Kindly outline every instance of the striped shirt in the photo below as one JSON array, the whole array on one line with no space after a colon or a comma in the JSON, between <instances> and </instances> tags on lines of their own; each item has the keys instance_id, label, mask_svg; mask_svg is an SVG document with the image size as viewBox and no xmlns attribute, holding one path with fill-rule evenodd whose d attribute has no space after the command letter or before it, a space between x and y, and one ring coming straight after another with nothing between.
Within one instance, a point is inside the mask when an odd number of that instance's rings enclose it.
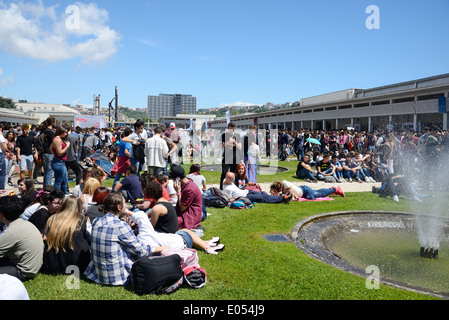
<instances>
[{"instance_id":1,"label":"striped shirt","mask_svg":"<svg viewBox=\"0 0 449 320\"><path fill-rule=\"evenodd\" d=\"M125 285L129 282L131 269L132 265L134 261L144 256L149 256L151 253L151 246L139 242L129 224L119 219L111 213L107 213L102 217L98 217L93 221L92 230L92 240L91 244L92 258L84 274L89 279L97 283L111 285Z\"/></svg>"}]
</instances>

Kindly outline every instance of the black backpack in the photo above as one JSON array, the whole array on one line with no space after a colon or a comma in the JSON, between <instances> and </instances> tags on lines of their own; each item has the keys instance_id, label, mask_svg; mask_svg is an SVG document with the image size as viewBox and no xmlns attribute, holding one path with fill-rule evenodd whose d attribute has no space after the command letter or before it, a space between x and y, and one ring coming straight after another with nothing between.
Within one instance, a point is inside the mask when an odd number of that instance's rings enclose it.
<instances>
[{"instance_id":1,"label":"black backpack","mask_svg":"<svg viewBox=\"0 0 449 320\"><path fill-rule=\"evenodd\" d=\"M181 268L181 257L176 254L168 256L158 256L142 257L133 264L131 271L131 283L135 292L139 294L151 294L170 293L174 291L182 285L184 273Z\"/></svg>"},{"instance_id":2,"label":"black backpack","mask_svg":"<svg viewBox=\"0 0 449 320\"><path fill-rule=\"evenodd\" d=\"M227 206L228 204L228 203L225 199L212 195L204 197L203 198L204 204L206 207L223 208Z\"/></svg>"},{"instance_id":3,"label":"black backpack","mask_svg":"<svg viewBox=\"0 0 449 320\"><path fill-rule=\"evenodd\" d=\"M133 143L132 150L134 158L138 159L142 159L145 158L145 141L143 140L139 140L140 143L138 145L134 145Z\"/></svg>"}]
</instances>

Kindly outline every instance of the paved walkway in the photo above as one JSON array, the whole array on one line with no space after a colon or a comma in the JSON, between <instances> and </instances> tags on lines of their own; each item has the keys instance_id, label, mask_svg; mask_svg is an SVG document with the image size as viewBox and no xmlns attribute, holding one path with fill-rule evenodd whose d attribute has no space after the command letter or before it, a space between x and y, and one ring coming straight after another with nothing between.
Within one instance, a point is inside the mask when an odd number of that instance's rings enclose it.
<instances>
[{"instance_id":1,"label":"paved walkway","mask_svg":"<svg viewBox=\"0 0 449 320\"><path fill-rule=\"evenodd\" d=\"M348 183L350 182L344 183L326 183L322 182L312 183L308 183L301 180L287 180L299 186L302 185L306 185L315 190L340 186L345 193L350 192L371 192L373 186L380 187L381 183L380 182L372 183L366 183L364 182L360 183L356 182ZM263 191L269 193L271 183L259 183ZM219 188L219 184L207 184L207 187L215 187Z\"/></svg>"},{"instance_id":2,"label":"paved walkway","mask_svg":"<svg viewBox=\"0 0 449 320\"><path fill-rule=\"evenodd\" d=\"M340 186L344 192L371 192L373 186L380 187L381 183L379 182L375 183L371 183L361 182L363 183L356 182L348 183L350 182L342 183L326 183L324 182L310 183L295 179L291 179L287 180L297 185L307 185L313 189L316 190L324 188L329 188L335 186ZM16 173L13 182L15 187L11 190L14 190L15 194L20 194L17 187L19 178L19 173ZM259 183L263 191L269 193L271 183ZM39 183L34 187L38 188L42 188L43 184L43 178L42 176L37 179ZM207 184L207 188L214 187L219 188L219 184Z\"/></svg>"}]
</instances>

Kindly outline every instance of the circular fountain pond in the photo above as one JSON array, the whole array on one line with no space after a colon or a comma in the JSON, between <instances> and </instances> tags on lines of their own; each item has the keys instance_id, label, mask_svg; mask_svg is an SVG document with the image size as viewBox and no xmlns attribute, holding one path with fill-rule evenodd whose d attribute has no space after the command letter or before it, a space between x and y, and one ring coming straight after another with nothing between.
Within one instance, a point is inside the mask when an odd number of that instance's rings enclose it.
<instances>
[{"instance_id":1,"label":"circular fountain pond","mask_svg":"<svg viewBox=\"0 0 449 320\"><path fill-rule=\"evenodd\" d=\"M283 167L259 165L258 165L257 168L258 174L267 175L290 171L288 170L290 169ZM201 167L201 170L217 172L221 172L222 170L222 165L220 164L215 164L213 165L206 165Z\"/></svg>"},{"instance_id":2,"label":"circular fountain pond","mask_svg":"<svg viewBox=\"0 0 449 320\"><path fill-rule=\"evenodd\" d=\"M334 212L311 217L303 220L296 225L291 234L292 239L297 247L309 255L317 259L341 269L367 278L372 275L373 265L379 271L379 282L403 289L410 290L447 299L449 298L449 238L442 236L439 245L439 256L433 260L421 256L416 215L403 212L362 212ZM449 234L449 218L438 217L439 224L442 228L442 235Z\"/></svg>"}]
</instances>

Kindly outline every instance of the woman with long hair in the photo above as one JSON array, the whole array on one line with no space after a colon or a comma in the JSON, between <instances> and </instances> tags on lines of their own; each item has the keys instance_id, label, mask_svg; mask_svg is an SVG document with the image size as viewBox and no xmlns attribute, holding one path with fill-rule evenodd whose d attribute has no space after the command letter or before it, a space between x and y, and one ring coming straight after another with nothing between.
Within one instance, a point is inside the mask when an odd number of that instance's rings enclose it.
<instances>
[{"instance_id":1,"label":"woman with long hair","mask_svg":"<svg viewBox=\"0 0 449 320\"><path fill-rule=\"evenodd\" d=\"M257 190L261 191L261 187L258 183L250 182L247 177L246 172L246 168L245 164L238 164L236 168L234 184L240 189L244 190L248 189L249 190Z\"/></svg>"},{"instance_id":2,"label":"woman with long hair","mask_svg":"<svg viewBox=\"0 0 449 320\"><path fill-rule=\"evenodd\" d=\"M50 146L50 150L54 155L53 159L51 163L51 167L54 172L55 182L54 187L63 191L66 196L68 192L67 187L68 177L67 168L65 163L67 160L67 151L70 146L70 142L66 141L69 129L66 125L56 127L55 138Z\"/></svg>"},{"instance_id":3,"label":"woman with long hair","mask_svg":"<svg viewBox=\"0 0 449 320\"><path fill-rule=\"evenodd\" d=\"M20 193L21 198L23 202L23 207L24 209L34 202L38 193L38 192L34 187L34 181L32 178L26 177L25 178L19 179L18 182L18 189Z\"/></svg>"},{"instance_id":4,"label":"woman with long hair","mask_svg":"<svg viewBox=\"0 0 449 320\"><path fill-rule=\"evenodd\" d=\"M80 200L81 200L83 213L85 213L85 211L92 202L95 191L101 186L100 182L95 178L89 178L84 184L83 194L81 195Z\"/></svg>"},{"instance_id":5,"label":"woman with long hair","mask_svg":"<svg viewBox=\"0 0 449 320\"><path fill-rule=\"evenodd\" d=\"M91 223L92 223L95 218L105 215L102 211L99 211L99 206L103 204L106 197L106 196L110 194L110 190L107 187L101 186L100 187L96 189L94 193L92 198L92 202L88 207L84 214L85 216L89 218Z\"/></svg>"},{"instance_id":6,"label":"woman with long hair","mask_svg":"<svg viewBox=\"0 0 449 320\"><path fill-rule=\"evenodd\" d=\"M49 274L65 274L68 266L77 266L82 274L90 261L90 245L89 222L87 218L82 215L81 211L82 207L81 202L76 196L69 196L64 199L59 210L49 218L45 227L45 246L42 271Z\"/></svg>"}]
</instances>

